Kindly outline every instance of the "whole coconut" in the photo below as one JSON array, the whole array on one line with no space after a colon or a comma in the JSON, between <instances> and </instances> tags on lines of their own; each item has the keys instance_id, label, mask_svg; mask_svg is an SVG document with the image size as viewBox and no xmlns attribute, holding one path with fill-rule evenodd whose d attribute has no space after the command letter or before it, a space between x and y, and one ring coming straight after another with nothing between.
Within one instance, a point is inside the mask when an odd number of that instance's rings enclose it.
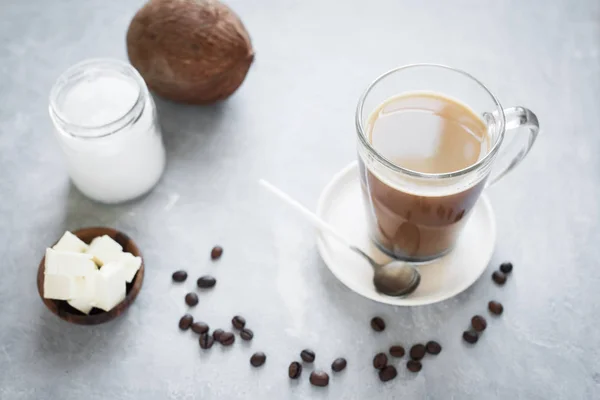
<instances>
[{"instance_id":1,"label":"whole coconut","mask_svg":"<svg viewBox=\"0 0 600 400\"><path fill-rule=\"evenodd\" d=\"M210 103L225 99L233 93L243 82L253 60L254 54L248 33L237 15L227 6L215 0L151 0L140 9L131 21L126 38L128 55L131 63L143 77L150 89L159 95L172 100L187 103Z\"/></svg>"}]
</instances>

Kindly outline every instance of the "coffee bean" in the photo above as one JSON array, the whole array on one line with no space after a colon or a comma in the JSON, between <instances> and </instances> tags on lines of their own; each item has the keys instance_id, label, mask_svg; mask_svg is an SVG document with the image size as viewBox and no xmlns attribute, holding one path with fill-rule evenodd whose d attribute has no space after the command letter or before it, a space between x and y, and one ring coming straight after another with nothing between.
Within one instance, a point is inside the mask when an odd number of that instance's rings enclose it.
<instances>
[{"instance_id":1,"label":"coffee bean","mask_svg":"<svg viewBox=\"0 0 600 400\"><path fill-rule=\"evenodd\" d=\"M392 365L388 365L379 371L379 377L382 382L385 382L389 381L393 379L397 376L397 372L396 368Z\"/></svg>"},{"instance_id":2,"label":"coffee bean","mask_svg":"<svg viewBox=\"0 0 600 400\"><path fill-rule=\"evenodd\" d=\"M346 359L342 358L338 358L334 360L331 367L334 372L339 372L345 369L347 365L347 363Z\"/></svg>"},{"instance_id":3,"label":"coffee bean","mask_svg":"<svg viewBox=\"0 0 600 400\"><path fill-rule=\"evenodd\" d=\"M384 330L385 328L385 323L383 319L379 317L373 317L371 321L371 325L372 329L376 331L376 332L380 332Z\"/></svg>"},{"instance_id":4,"label":"coffee bean","mask_svg":"<svg viewBox=\"0 0 600 400\"><path fill-rule=\"evenodd\" d=\"M247 328L244 328L240 333L241 338L246 341L249 341L253 339L253 331Z\"/></svg>"},{"instance_id":5,"label":"coffee bean","mask_svg":"<svg viewBox=\"0 0 600 400\"><path fill-rule=\"evenodd\" d=\"M225 346L229 346L233 344L235 341L235 337L233 333L229 332L223 332L220 336L219 340L221 344Z\"/></svg>"},{"instance_id":6,"label":"coffee bean","mask_svg":"<svg viewBox=\"0 0 600 400\"><path fill-rule=\"evenodd\" d=\"M492 275L492 278L495 283L499 285L504 285L506 281L507 277L506 276L503 272L499 271L494 271Z\"/></svg>"},{"instance_id":7,"label":"coffee bean","mask_svg":"<svg viewBox=\"0 0 600 400\"><path fill-rule=\"evenodd\" d=\"M405 350L403 346L397 345L395 346L391 346L389 350L390 355L394 357L399 358L403 357L405 354Z\"/></svg>"},{"instance_id":8,"label":"coffee bean","mask_svg":"<svg viewBox=\"0 0 600 400\"><path fill-rule=\"evenodd\" d=\"M288 370L288 374L291 379L296 379L300 377L302 372L302 366L299 362L293 361L289 366Z\"/></svg>"},{"instance_id":9,"label":"coffee bean","mask_svg":"<svg viewBox=\"0 0 600 400\"><path fill-rule=\"evenodd\" d=\"M198 304L198 297L196 293L191 292L191 293L186 294L185 299L186 304L189 306L194 306Z\"/></svg>"},{"instance_id":10,"label":"coffee bean","mask_svg":"<svg viewBox=\"0 0 600 400\"><path fill-rule=\"evenodd\" d=\"M207 333L205 333L200 335L199 342L201 348L204 349L208 349L212 347L214 343L214 338L210 335Z\"/></svg>"},{"instance_id":11,"label":"coffee bean","mask_svg":"<svg viewBox=\"0 0 600 400\"><path fill-rule=\"evenodd\" d=\"M217 329L213 331L212 336L213 337L215 341L220 342L220 339L221 335L225 332L221 329Z\"/></svg>"},{"instance_id":12,"label":"coffee bean","mask_svg":"<svg viewBox=\"0 0 600 400\"><path fill-rule=\"evenodd\" d=\"M197 279L197 286L200 288L210 288L214 287L216 283L216 279L214 277L210 276L203 276Z\"/></svg>"},{"instance_id":13,"label":"coffee bean","mask_svg":"<svg viewBox=\"0 0 600 400\"><path fill-rule=\"evenodd\" d=\"M474 330L478 332L482 332L486 329L487 325L485 318L479 315L477 315L471 318L471 324Z\"/></svg>"},{"instance_id":14,"label":"coffee bean","mask_svg":"<svg viewBox=\"0 0 600 400\"><path fill-rule=\"evenodd\" d=\"M219 246L215 246L211 251L211 259L214 260L219 259L221 256L223 252L223 248Z\"/></svg>"},{"instance_id":15,"label":"coffee bean","mask_svg":"<svg viewBox=\"0 0 600 400\"><path fill-rule=\"evenodd\" d=\"M500 265L500 271L506 274L508 274L512 272L513 268L513 264L510 262L505 262Z\"/></svg>"},{"instance_id":16,"label":"coffee bean","mask_svg":"<svg viewBox=\"0 0 600 400\"><path fill-rule=\"evenodd\" d=\"M266 359L266 357L265 353L261 352L256 352L251 356L250 361L251 365L255 367L257 367L261 366L265 363Z\"/></svg>"},{"instance_id":17,"label":"coffee bean","mask_svg":"<svg viewBox=\"0 0 600 400\"><path fill-rule=\"evenodd\" d=\"M199 322L194 322L191 327L192 331L195 333L200 334L204 334L208 332L209 331L209 327L206 323L198 321Z\"/></svg>"},{"instance_id":18,"label":"coffee bean","mask_svg":"<svg viewBox=\"0 0 600 400\"><path fill-rule=\"evenodd\" d=\"M412 372L414 373L418 372L422 369L422 365L420 361L414 360L409 360L407 363L407 369Z\"/></svg>"},{"instance_id":19,"label":"coffee bean","mask_svg":"<svg viewBox=\"0 0 600 400\"><path fill-rule=\"evenodd\" d=\"M176 282L182 282L186 280L187 278L187 272L183 270L181 270L174 272L172 275L172 280Z\"/></svg>"},{"instance_id":20,"label":"coffee bean","mask_svg":"<svg viewBox=\"0 0 600 400\"><path fill-rule=\"evenodd\" d=\"M239 330L243 329L246 323L246 321L243 317L239 316L234 316L234 317L232 320L232 324L234 327L235 328Z\"/></svg>"},{"instance_id":21,"label":"coffee bean","mask_svg":"<svg viewBox=\"0 0 600 400\"><path fill-rule=\"evenodd\" d=\"M471 344L475 344L478 340L479 336L478 336L477 332L472 331L468 330L470 331L464 331L462 336L465 341Z\"/></svg>"},{"instance_id":22,"label":"coffee bean","mask_svg":"<svg viewBox=\"0 0 600 400\"><path fill-rule=\"evenodd\" d=\"M424 357L426 353L426 349L424 345L422 344L416 344L410 348L410 355L411 359L416 360L420 360Z\"/></svg>"},{"instance_id":23,"label":"coffee bean","mask_svg":"<svg viewBox=\"0 0 600 400\"><path fill-rule=\"evenodd\" d=\"M434 341L428 341L426 345L426 349L427 353L434 355L436 355L440 353L442 349L441 345L438 342Z\"/></svg>"},{"instance_id":24,"label":"coffee bean","mask_svg":"<svg viewBox=\"0 0 600 400\"><path fill-rule=\"evenodd\" d=\"M503 312L503 305L500 303L496 301L490 301L488 304L488 308L491 313L497 315L501 315Z\"/></svg>"},{"instance_id":25,"label":"coffee bean","mask_svg":"<svg viewBox=\"0 0 600 400\"><path fill-rule=\"evenodd\" d=\"M179 323L179 327L181 330L185 330L189 329L193 322L193 316L190 314L186 314L180 319Z\"/></svg>"},{"instance_id":26,"label":"coffee bean","mask_svg":"<svg viewBox=\"0 0 600 400\"><path fill-rule=\"evenodd\" d=\"M381 369L385 368L388 362L388 359L385 353L379 353L374 356L373 361L373 367L377 369Z\"/></svg>"},{"instance_id":27,"label":"coffee bean","mask_svg":"<svg viewBox=\"0 0 600 400\"><path fill-rule=\"evenodd\" d=\"M315 386L324 387L328 385L329 381L329 375L326 373L322 371L313 371L310 376L310 383Z\"/></svg>"},{"instance_id":28,"label":"coffee bean","mask_svg":"<svg viewBox=\"0 0 600 400\"><path fill-rule=\"evenodd\" d=\"M309 349L306 349L301 351L300 356L302 360L308 363L310 363L314 362L316 356L314 352L313 351Z\"/></svg>"}]
</instances>

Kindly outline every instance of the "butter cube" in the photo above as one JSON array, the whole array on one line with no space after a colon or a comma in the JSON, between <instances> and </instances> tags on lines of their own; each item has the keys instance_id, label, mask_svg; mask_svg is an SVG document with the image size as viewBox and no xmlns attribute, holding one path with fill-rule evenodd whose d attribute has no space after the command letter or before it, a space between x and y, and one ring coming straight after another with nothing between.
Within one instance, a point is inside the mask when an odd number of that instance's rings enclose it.
<instances>
[{"instance_id":1,"label":"butter cube","mask_svg":"<svg viewBox=\"0 0 600 400\"><path fill-rule=\"evenodd\" d=\"M49 248L46 250L45 267L45 274L59 274L73 277L78 276L84 276L97 270L96 264L93 262L91 254L77 253L58 251Z\"/></svg>"},{"instance_id":2,"label":"butter cube","mask_svg":"<svg viewBox=\"0 0 600 400\"><path fill-rule=\"evenodd\" d=\"M126 273L125 264L121 261L113 261L103 265L100 270L103 274L108 275L116 274L120 276L123 282L127 281L126 280Z\"/></svg>"},{"instance_id":3,"label":"butter cube","mask_svg":"<svg viewBox=\"0 0 600 400\"><path fill-rule=\"evenodd\" d=\"M67 302L73 307L85 314L88 314L95 305L96 281L99 271L96 270L95 272L83 277L74 277L76 289L75 296Z\"/></svg>"},{"instance_id":4,"label":"butter cube","mask_svg":"<svg viewBox=\"0 0 600 400\"><path fill-rule=\"evenodd\" d=\"M100 266L110 262L119 260L123 254L121 245L107 235L95 238L92 242L86 252L86 253L92 255L95 262Z\"/></svg>"},{"instance_id":5,"label":"butter cube","mask_svg":"<svg viewBox=\"0 0 600 400\"><path fill-rule=\"evenodd\" d=\"M116 273L121 275L123 280L130 283L141 266L142 260L140 257L135 257L130 253L123 253L121 257L118 261L113 261L103 265L101 268L105 273Z\"/></svg>"},{"instance_id":6,"label":"butter cube","mask_svg":"<svg viewBox=\"0 0 600 400\"><path fill-rule=\"evenodd\" d=\"M73 277L64 275L54 274L46 274L44 277L43 297L48 299L63 300L67 300L74 297L76 291Z\"/></svg>"},{"instance_id":7,"label":"butter cube","mask_svg":"<svg viewBox=\"0 0 600 400\"><path fill-rule=\"evenodd\" d=\"M87 315L91 310L94 306L88 299L77 298L79 299L76 299L68 300L67 303L76 309Z\"/></svg>"},{"instance_id":8,"label":"butter cube","mask_svg":"<svg viewBox=\"0 0 600 400\"><path fill-rule=\"evenodd\" d=\"M109 311L126 298L126 285L123 273L123 263L110 263L103 266L95 277L95 306L105 311Z\"/></svg>"},{"instance_id":9,"label":"butter cube","mask_svg":"<svg viewBox=\"0 0 600 400\"><path fill-rule=\"evenodd\" d=\"M67 230L55 246L53 246L53 249L58 251L69 252L83 253L88 249L88 245L76 236Z\"/></svg>"},{"instance_id":10,"label":"butter cube","mask_svg":"<svg viewBox=\"0 0 600 400\"><path fill-rule=\"evenodd\" d=\"M45 274L58 274L58 260L56 256L56 251L52 249L48 248L46 249L45 260L45 266L44 270Z\"/></svg>"},{"instance_id":11,"label":"butter cube","mask_svg":"<svg viewBox=\"0 0 600 400\"><path fill-rule=\"evenodd\" d=\"M124 253L120 261L120 262L124 264L124 274L125 280L129 283L131 283L142 263L141 257L136 257L129 253Z\"/></svg>"},{"instance_id":12,"label":"butter cube","mask_svg":"<svg viewBox=\"0 0 600 400\"><path fill-rule=\"evenodd\" d=\"M94 298L96 288L95 287L95 280L98 272L97 270L85 276L73 277L74 293L72 299L87 299L92 302Z\"/></svg>"}]
</instances>

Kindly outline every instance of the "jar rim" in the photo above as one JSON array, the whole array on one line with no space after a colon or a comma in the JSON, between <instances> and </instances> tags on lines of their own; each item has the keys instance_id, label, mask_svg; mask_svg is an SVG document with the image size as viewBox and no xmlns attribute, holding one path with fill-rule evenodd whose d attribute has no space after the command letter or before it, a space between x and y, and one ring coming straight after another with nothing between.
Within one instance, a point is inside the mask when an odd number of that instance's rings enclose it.
<instances>
[{"instance_id":1,"label":"jar rim","mask_svg":"<svg viewBox=\"0 0 600 400\"><path fill-rule=\"evenodd\" d=\"M116 59L106 58L95 58L81 61L71 66L60 75L51 89L49 103L49 112L54 122L60 124L62 133L81 139L90 140L107 137L118 132L138 118L144 107L146 85L139 72L128 63ZM68 89L69 84L102 72L106 72L123 77L134 83L137 90L137 95L131 106L113 120L103 123L87 125L75 122L65 114L58 101L62 93Z\"/></svg>"}]
</instances>

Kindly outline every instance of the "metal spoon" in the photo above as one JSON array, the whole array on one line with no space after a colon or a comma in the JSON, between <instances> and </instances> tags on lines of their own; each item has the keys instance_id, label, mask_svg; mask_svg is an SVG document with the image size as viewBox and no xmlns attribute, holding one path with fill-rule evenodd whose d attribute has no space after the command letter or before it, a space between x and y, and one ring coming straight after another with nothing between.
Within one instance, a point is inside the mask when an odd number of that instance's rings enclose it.
<instances>
[{"instance_id":1,"label":"metal spoon","mask_svg":"<svg viewBox=\"0 0 600 400\"><path fill-rule=\"evenodd\" d=\"M363 251L350 243L330 225L316 215L312 212L282 191L266 181L262 179L258 182L269 191L274 194L299 211L314 225L321 230L328 233L344 245L367 260L373 268L374 272L373 281L375 287L378 292L391 296L405 296L415 291L420 283L421 278L417 268L401 261L395 261L385 264L379 264Z\"/></svg>"}]
</instances>

